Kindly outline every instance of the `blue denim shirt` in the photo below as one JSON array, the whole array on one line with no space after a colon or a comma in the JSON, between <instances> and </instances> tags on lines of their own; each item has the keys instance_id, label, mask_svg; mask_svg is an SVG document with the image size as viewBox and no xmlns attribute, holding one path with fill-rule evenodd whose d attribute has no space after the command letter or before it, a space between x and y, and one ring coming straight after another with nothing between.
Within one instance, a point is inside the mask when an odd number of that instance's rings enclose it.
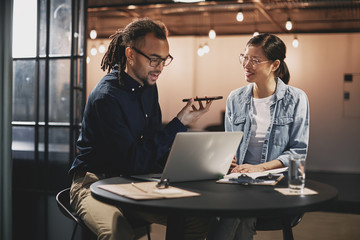
<instances>
[{"instance_id":1,"label":"blue denim shirt","mask_svg":"<svg viewBox=\"0 0 360 240\"><path fill-rule=\"evenodd\" d=\"M289 166L289 160L291 155L296 153L307 154L309 134L309 106L306 94L301 90L291 86L286 85L281 79L277 78L277 87L275 93L275 103L270 107L271 119L270 125L266 133L262 150L262 154L260 163L271 161L277 159L281 161L285 166ZM225 117L225 131L243 131L244 135L236 154L237 164L242 164L250 141L253 114L251 105L252 91L254 84L252 83L244 87L232 91L228 97L227 101Z\"/></svg>"}]
</instances>

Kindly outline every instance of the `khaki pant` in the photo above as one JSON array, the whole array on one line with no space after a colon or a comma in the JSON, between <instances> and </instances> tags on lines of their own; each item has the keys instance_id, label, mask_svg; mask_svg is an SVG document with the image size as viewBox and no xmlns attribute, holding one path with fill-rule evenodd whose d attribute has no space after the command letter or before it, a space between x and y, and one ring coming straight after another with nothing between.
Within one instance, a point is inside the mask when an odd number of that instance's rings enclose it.
<instances>
[{"instance_id":1,"label":"khaki pant","mask_svg":"<svg viewBox=\"0 0 360 240\"><path fill-rule=\"evenodd\" d=\"M138 218L151 223L156 223L166 225L167 218L166 215L160 215L144 212L127 212L112 205L101 202L92 197L90 189L91 184L101 179L100 175L87 172L84 177L73 180L70 192L70 202L73 208L92 232L93 232L97 235L99 240L134 240L134 232L126 217ZM187 217L185 220L184 239L194 240L205 238L210 220L206 218Z\"/></svg>"},{"instance_id":2,"label":"khaki pant","mask_svg":"<svg viewBox=\"0 0 360 240\"><path fill-rule=\"evenodd\" d=\"M257 218L253 217L254 218L220 218L214 219L211 224L210 230L208 234L207 240L253 240L253 236L256 235L255 226L256 228L256 222Z\"/></svg>"}]
</instances>

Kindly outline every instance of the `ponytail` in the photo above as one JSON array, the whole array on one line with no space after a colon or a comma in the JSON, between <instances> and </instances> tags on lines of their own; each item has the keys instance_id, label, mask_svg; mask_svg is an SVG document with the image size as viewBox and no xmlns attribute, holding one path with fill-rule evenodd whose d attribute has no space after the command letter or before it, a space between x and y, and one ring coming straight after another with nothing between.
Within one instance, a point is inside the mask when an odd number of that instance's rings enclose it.
<instances>
[{"instance_id":1,"label":"ponytail","mask_svg":"<svg viewBox=\"0 0 360 240\"><path fill-rule=\"evenodd\" d=\"M279 68L275 71L275 76L280 78L285 84L288 84L290 79L290 74L286 63L284 62L286 61L281 61Z\"/></svg>"}]
</instances>

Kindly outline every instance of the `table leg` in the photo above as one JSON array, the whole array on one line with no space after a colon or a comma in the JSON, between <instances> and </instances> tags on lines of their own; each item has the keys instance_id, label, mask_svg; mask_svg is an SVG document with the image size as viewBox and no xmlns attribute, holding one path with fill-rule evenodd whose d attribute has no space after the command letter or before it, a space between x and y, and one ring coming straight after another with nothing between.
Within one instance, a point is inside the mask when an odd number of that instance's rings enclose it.
<instances>
[{"instance_id":1,"label":"table leg","mask_svg":"<svg viewBox=\"0 0 360 240\"><path fill-rule=\"evenodd\" d=\"M291 221L291 217L289 216L285 216L282 218L283 230L283 239L286 240L294 240L292 230Z\"/></svg>"},{"instance_id":2,"label":"table leg","mask_svg":"<svg viewBox=\"0 0 360 240\"><path fill-rule=\"evenodd\" d=\"M184 216L176 215L168 215L167 220L166 236L166 240L182 240L184 237L184 228L185 218Z\"/></svg>"}]
</instances>

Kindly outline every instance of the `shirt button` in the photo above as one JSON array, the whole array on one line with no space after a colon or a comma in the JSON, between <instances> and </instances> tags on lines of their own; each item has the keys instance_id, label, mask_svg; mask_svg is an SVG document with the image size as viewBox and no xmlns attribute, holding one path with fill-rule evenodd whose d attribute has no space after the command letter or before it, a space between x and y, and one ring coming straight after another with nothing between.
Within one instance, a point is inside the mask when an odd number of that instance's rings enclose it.
<instances>
[{"instance_id":1,"label":"shirt button","mask_svg":"<svg viewBox=\"0 0 360 240\"><path fill-rule=\"evenodd\" d=\"M143 139L143 135L141 135L140 138Z\"/></svg>"},{"instance_id":2,"label":"shirt button","mask_svg":"<svg viewBox=\"0 0 360 240\"><path fill-rule=\"evenodd\" d=\"M149 115L145 114L145 117L148 118L148 116Z\"/></svg>"},{"instance_id":3,"label":"shirt button","mask_svg":"<svg viewBox=\"0 0 360 240\"><path fill-rule=\"evenodd\" d=\"M133 88L130 90L135 91L135 89Z\"/></svg>"}]
</instances>

